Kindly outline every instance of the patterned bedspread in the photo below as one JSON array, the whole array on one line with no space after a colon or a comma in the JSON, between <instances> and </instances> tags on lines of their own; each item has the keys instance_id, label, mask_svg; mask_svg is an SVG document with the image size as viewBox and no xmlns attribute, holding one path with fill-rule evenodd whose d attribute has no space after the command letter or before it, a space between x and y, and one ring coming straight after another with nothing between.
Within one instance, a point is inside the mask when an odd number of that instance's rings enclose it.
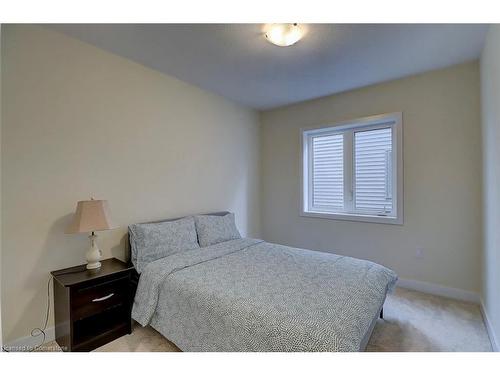
<instances>
[{"instance_id":1,"label":"patterned bedspread","mask_svg":"<svg viewBox=\"0 0 500 375\"><path fill-rule=\"evenodd\" d=\"M375 263L348 257L272 244L253 239L238 239L207 247L185 251L155 261L147 265L141 275L133 306L132 317L143 326L150 324L184 351L358 351L362 341L385 298L387 292L391 290L398 278L393 271Z\"/></svg>"}]
</instances>

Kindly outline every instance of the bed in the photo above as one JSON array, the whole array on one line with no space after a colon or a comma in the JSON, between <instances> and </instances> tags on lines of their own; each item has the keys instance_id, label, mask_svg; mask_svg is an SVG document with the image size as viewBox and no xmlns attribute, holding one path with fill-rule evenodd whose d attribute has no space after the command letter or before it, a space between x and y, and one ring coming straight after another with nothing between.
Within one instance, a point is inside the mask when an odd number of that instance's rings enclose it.
<instances>
[{"instance_id":1,"label":"bed","mask_svg":"<svg viewBox=\"0 0 500 375\"><path fill-rule=\"evenodd\" d=\"M398 277L392 270L372 262L333 254L289 247L249 238L232 238L217 243L176 252L141 265L135 261L140 273L131 317L144 327L148 324L184 351L363 351L366 346L383 306L387 293L391 291ZM132 254L136 240L129 229ZM227 212L208 215L226 217ZM199 228L197 240L201 242Z\"/></svg>"}]
</instances>

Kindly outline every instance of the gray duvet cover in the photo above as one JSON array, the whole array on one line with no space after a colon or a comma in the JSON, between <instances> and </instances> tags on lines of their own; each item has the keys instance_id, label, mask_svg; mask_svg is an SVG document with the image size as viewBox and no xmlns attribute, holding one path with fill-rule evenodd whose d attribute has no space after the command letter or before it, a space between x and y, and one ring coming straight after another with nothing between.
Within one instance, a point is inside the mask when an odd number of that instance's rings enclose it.
<instances>
[{"instance_id":1,"label":"gray duvet cover","mask_svg":"<svg viewBox=\"0 0 500 375\"><path fill-rule=\"evenodd\" d=\"M397 279L394 272L380 265L364 260L267 243L260 240L242 238L221 243L212 246L180 252L148 264L141 275L133 306L132 317L143 326L150 324L184 351L358 351L362 342L385 299L386 293L391 290Z\"/></svg>"}]
</instances>

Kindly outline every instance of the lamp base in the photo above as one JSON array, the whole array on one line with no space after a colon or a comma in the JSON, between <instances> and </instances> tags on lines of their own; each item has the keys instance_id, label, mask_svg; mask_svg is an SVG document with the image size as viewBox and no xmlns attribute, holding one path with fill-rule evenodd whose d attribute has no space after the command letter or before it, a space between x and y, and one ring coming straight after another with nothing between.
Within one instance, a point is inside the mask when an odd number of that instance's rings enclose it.
<instances>
[{"instance_id":1,"label":"lamp base","mask_svg":"<svg viewBox=\"0 0 500 375\"><path fill-rule=\"evenodd\" d=\"M101 267L101 263L100 262L97 262L93 263L88 263L86 267L86 269L97 269Z\"/></svg>"},{"instance_id":2,"label":"lamp base","mask_svg":"<svg viewBox=\"0 0 500 375\"><path fill-rule=\"evenodd\" d=\"M86 268L89 269L97 269L101 267L101 265L100 261L102 257L102 253L97 244L97 235L93 233L89 237L89 238L91 242L91 246L87 252L86 254L87 264Z\"/></svg>"}]
</instances>

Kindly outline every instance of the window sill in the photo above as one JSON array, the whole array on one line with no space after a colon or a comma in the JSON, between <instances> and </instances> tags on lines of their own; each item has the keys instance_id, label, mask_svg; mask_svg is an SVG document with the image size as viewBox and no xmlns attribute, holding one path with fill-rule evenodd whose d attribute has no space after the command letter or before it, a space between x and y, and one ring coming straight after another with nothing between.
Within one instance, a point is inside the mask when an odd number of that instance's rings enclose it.
<instances>
[{"instance_id":1,"label":"window sill","mask_svg":"<svg viewBox=\"0 0 500 375\"><path fill-rule=\"evenodd\" d=\"M403 221L402 217L375 216L373 215L351 214L347 214L327 213L322 212L302 211L299 216L336 220L349 221L364 222L386 224L399 225L403 225Z\"/></svg>"}]
</instances>

